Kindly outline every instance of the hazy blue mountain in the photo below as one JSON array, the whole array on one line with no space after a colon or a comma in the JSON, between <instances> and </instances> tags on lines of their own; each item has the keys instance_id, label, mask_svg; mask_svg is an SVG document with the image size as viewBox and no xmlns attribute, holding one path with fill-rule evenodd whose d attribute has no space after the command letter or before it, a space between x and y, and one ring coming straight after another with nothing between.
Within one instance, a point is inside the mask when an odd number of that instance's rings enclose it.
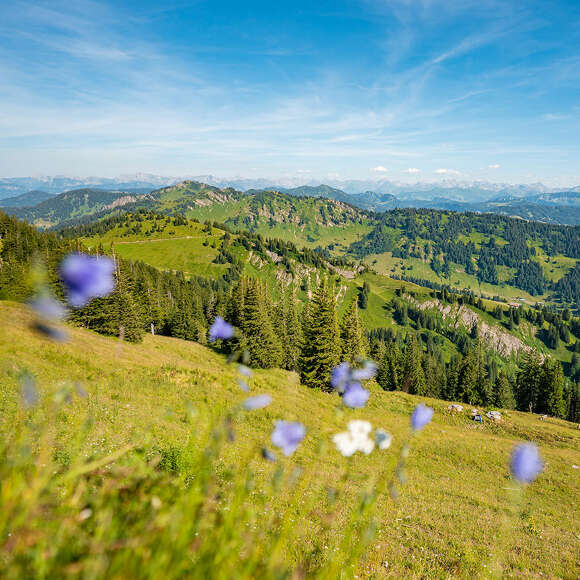
<instances>
[{"instance_id":1,"label":"hazy blue mountain","mask_svg":"<svg viewBox=\"0 0 580 580\"><path fill-rule=\"evenodd\" d=\"M110 191L98 189L85 188L65 192L50 198L32 207L5 207L3 211L40 227L48 227L64 221L91 215L107 210L112 210L116 208L135 203L146 196L139 194L117 191Z\"/></svg>"},{"instance_id":2,"label":"hazy blue mountain","mask_svg":"<svg viewBox=\"0 0 580 580\"><path fill-rule=\"evenodd\" d=\"M53 198L55 194L40 190L33 190L22 194L6 198L0 200L0 206L5 208L12 207L20 207L33 206L46 200Z\"/></svg>"}]
</instances>

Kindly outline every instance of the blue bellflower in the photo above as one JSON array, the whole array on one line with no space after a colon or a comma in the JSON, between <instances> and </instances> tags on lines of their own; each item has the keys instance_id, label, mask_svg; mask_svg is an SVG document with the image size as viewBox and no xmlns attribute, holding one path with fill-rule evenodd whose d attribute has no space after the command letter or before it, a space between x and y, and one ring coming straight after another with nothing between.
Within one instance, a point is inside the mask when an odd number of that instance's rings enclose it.
<instances>
[{"instance_id":1,"label":"blue bellflower","mask_svg":"<svg viewBox=\"0 0 580 580\"><path fill-rule=\"evenodd\" d=\"M304 425L298 422L291 422L279 420L275 422L275 427L270 438L274 446L281 448L284 455L288 456L294 453L305 436L306 432Z\"/></svg>"},{"instance_id":2,"label":"blue bellflower","mask_svg":"<svg viewBox=\"0 0 580 580\"><path fill-rule=\"evenodd\" d=\"M209 331L209 341L214 342L219 339L227 340L233 337L234 333L234 327L228 323L220 316L216 316L216 317Z\"/></svg>"},{"instance_id":3,"label":"blue bellflower","mask_svg":"<svg viewBox=\"0 0 580 580\"><path fill-rule=\"evenodd\" d=\"M269 405L272 401L272 397L267 394L259 395L247 398L244 402L244 407L248 410L255 410L263 408Z\"/></svg>"},{"instance_id":4,"label":"blue bellflower","mask_svg":"<svg viewBox=\"0 0 580 580\"><path fill-rule=\"evenodd\" d=\"M342 398L343 402L347 407L354 408L361 408L365 406L370 396L370 392L363 388L359 382L350 382L346 387Z\"/></svg>"},{"instance_id":5,"label":"blue bellflower","mask_svg":"<svg viewBox=\"0 0 580 580\"><path fill-rule=\"evenodd\" d=\"M334 389L340 393L343 393L350 378L351 372L350 365L348 362L344 362L334 367L331 373L331 385Z\"/></svg>"},{"instance_id":6,"label":"blue bellflower","mask_svg":"<svg viewBox=\"0 0 580 580\"><path fill-rule=\"evenodd\" d=\"M415 409L411 417L411 423L413 431L418 431L422 429L430 422L432 418L434 413L433 409L423 404L419 404Z\"/></svg>"},{"instance_id":7,"label":"blue bellflower","mask_svg":"<svg viewBox=\"0 0 580 580\"><path fill-rule=\"evenodd\" d=\"M542 470L544 465L536 445L529 443L524 443L515 447L512 453L511 460L511 471L514 477L521 483L529 483L533 482Z\"/></svg>"},{"instance_id":8,"label":"blue bellflower","mask_svg":"<svg viewBox=\"0 0 580 580\"><path fill-rule=\"evenodd\" d=\"M115 286L114 275L115 265L112 259L107 257L97 257L79 253L77 254L69 254L60 265L59 275L66 288L68 301L72 307L83 307L93 298L106 296L112 292Z\"/></svg>"}]
</instances>

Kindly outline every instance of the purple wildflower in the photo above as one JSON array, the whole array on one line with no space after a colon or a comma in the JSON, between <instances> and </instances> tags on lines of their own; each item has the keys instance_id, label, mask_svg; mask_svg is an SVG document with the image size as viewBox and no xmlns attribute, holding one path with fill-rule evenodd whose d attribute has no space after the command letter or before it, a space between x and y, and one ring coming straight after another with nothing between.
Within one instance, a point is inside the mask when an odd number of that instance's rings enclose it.
<instances>
[{"instance_id":1,"label":"purple wildflower","mask_svg":"<svg viewBox=\"0 0 580 580\"><path fill-rule=\"evenodd\" d=\"M512 453L511 460L511 471L514 477L521 483L530 483L534 481L543 468L543 462L540 457L538 449L536 445L529 443L524 443L515 447Z\"/></svg>"},{"instance_id":2,"label":"purple wildflower","mask_svg":"<svg viewBox=\"0 0 580 580\"><path fill-rule=\"evenodd\" d=\"M83 307L93 298L106 296L112 292L115 284L113 274L115 269L115 265L112 259L107 257L98 257L81 254L69 254L61 264L59 274L67 290L68 302L74 307Z\"/></svg>"},{"instance_id":3,"label":"purple wildflower","mask_svg":"<svg viewBox=\"0 0 580 580\"><path fill-rule=\"evenodd\" d=\"M275 422L275 427L271 436L271 440L274 445L281 448L284 455L288 456L293 454L305 436L306 432L304 425L298 422L289 422L280 420Z\"/></svg>"},{"instance_id":4,"label":"purple wildflower","mask_svg":"<svg viewBox=\"0 0 580 580\"><path fill-rule=\"evenodd\" d=\"M46 336L52 340L61 343L66 342L68 338L68 334L63 329L41 321L35 321L32 326L33 329L42 334Z\"/></svg>"},{"instance_id":5,"label":"purple wildflower","mask_svg":"<svg viewBox=\"0 0 580 580\"><path fill-rule=\"evenodd\" d=\"M415 409L411 417L411 423L413 431L418 431L422 429L430 422L432 418L434 413L433 409L423 404L419 404Z\"/></svg>"},{"instance_id":6,"label":"purple wildflower","mask_svg":"<svg viewBox=\"0 0 580 580\"><path fill-rule=\"evenodd\" d=\"M265 394L259 395L249 398L244 401L244 407L248 410L255 410L263 408L269 405L272 401L272 396Z\"/></svg>"},{"instance_id":7,"label":"purple wildflower","mask_svg":"<svg viewBox=\"0 0 580 580\"><path fill-rule=\"evenodd\" d=\"M360 369L353 369L351 375L352 380L357 381L366 380L370 380L376 375L377 371L377 366L373 361L367 360Z\"/></svg>"},{"instance_id":8,"label":"purple wildflower","mask_svg":"<svg viewBox=\"0 0 580 580\"><path fill-rule=\"evenodd\" d=\"M243 376L248 378L252 376L252 370L246 366L242 364L238 366L238 372Z\"/></svg>"},{"instance_id":9,"label":"purple wildflower","mask_svg":"<svg viewBox=\"0 0 580 580\"><path fill-rule=\"evenodd\" d=\"M266 448L262 448L261 453L262 453L262 457L268 461L273 462L275 462L277 459L276 455L273 452Z\"/></svg>"},{"instance_id":10,"label":"purple wildflower","mask_svg":"<svg viewBox=\"0 0 580 580\"><path fill-rule=\"evenodd\" d=\"M360 408L365 406L369 398L370 394L359 382L350 382L347 386L344 392L342 399L346 406L352 408Z\"/></svg>"},{"instance_id":11,"label":"purple wildflower","mask_svg":"<svg viewBox=\"0 0 580 580\"><path fill-rule=\"evenodd\" d=\"M57 321L63 319L67 313L66 309L62 303L49 295L43 295L37 297L30 301L29 305L36 314L46 320L53 321Z\"/></svg>"},{"instance_id":12,"label":"purple wildflower","mask_svg":"<svg viewBox=\"0 0 580 580\"><path fill-rule=\"evenodd\" d=\"M23 403L26 408L30 408L36 406L38 403L40 398L39 395L34 378L27 372L24 372L21 377L21 394Z\"/></svg>"},{"instance_id":13,"label":"purple wildflower","mask_svg":"<svg viewBox=\"0 0 580 580\"><path fill-rule=\"evenodd\" d=\"M247 383L247 382L240 378L238 378L237 381L237 383L241 390L245 392L249 392L250 389L248 384Z\"/></svg>"},{"instance_id":14,"label":"purple wildflower","mask_svg":"<svg viewBox=\"0 0 580 580\"><path fill-rule=\"evenodd\" d=\"M349 382L351 370L349 362L342 362L332 370L331 375L331 383L332 387L340 393L344 392L346 384Z\"/></svg>"},{"instance_id":15,"label":"purple wildflower","mask_svg":"<svg viewBox=\"0 0 580 580\"><path fill-rule=\"evenodd\" d=\"M214 342L219 339L227 340L233 337L234 333L234 327L228 323L220 316L216 316L216 317L209 331L209 341Z\"/></svg>"}]
</instances>

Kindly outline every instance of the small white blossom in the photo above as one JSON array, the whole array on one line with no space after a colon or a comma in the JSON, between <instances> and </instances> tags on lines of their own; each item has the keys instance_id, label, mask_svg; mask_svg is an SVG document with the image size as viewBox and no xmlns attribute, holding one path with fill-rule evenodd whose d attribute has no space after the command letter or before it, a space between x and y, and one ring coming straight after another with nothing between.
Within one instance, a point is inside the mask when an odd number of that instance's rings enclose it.
<instances>
[{"instance_id":1,"label":"small white blossom","mask_svg":"<svg viewBox=\"0 0 580 580\"><path fill-rule=\"evenodd\" d=\"M345 456L351 456L357 451L367 454L371 453L374 447L375 443L369 436L372 430L372 426L368 421L356 420L348 423L348 431L337 434L333 436L333 441L341 454Z\"/></svg>"}]
</instances>

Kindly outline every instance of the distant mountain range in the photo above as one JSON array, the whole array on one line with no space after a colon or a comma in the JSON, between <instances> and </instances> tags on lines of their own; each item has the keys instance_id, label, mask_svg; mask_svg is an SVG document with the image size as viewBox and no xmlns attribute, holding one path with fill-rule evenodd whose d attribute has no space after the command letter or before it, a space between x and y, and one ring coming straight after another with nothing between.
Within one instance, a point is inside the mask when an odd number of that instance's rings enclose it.
<instances>
[{"instance_id":1,"label":"distant mountain range","mask_svg":"<svg viewBox=\"0 0 580 580\"><path fill-rule=\"evenodd\" d=\"M231 189L241 195L254 195L258 192L276 191L295 197L325 198L345 203L363 209L376 212L409 207L495 213L528 220L574 225L580 224L580 186L563 191L551 191L542 184L528 185L513 185L482 183L463 183L447 181L436 184L418 183L413 185L393 183L385 180L370 182L354 181L342 182L343 188L327 184L305 185L290 187L278 184L267 184L266 180L245 180L224 181L211 176L204 176L205 180L185 180L189 183L203 183L221 190ZM80 191L97 201L98 211L102 210L115 199L137 199L143 195L175 185L175 179L150 175L139 175L112 179L88 178L82 181L66 177L44 178L36 180L29 178L0 179L0 206L10 210L14 208L30 208L25 211L11 212L27 219L27 215L32 216L32 221L51 223L61 221L67 213L69 220L82 215L81 203L76 211L65 209L60 200L67 199L66 193ZM57 195L56 190L71 183L77 184L81 181L95 183L90 187L79 187ZM36 186L31 190L14 194L21 187ZM56 213L51 213L51 200L56 199ZM264 185L260 187L241 187L260 184Z\"/></svg>"}]
</instances>

